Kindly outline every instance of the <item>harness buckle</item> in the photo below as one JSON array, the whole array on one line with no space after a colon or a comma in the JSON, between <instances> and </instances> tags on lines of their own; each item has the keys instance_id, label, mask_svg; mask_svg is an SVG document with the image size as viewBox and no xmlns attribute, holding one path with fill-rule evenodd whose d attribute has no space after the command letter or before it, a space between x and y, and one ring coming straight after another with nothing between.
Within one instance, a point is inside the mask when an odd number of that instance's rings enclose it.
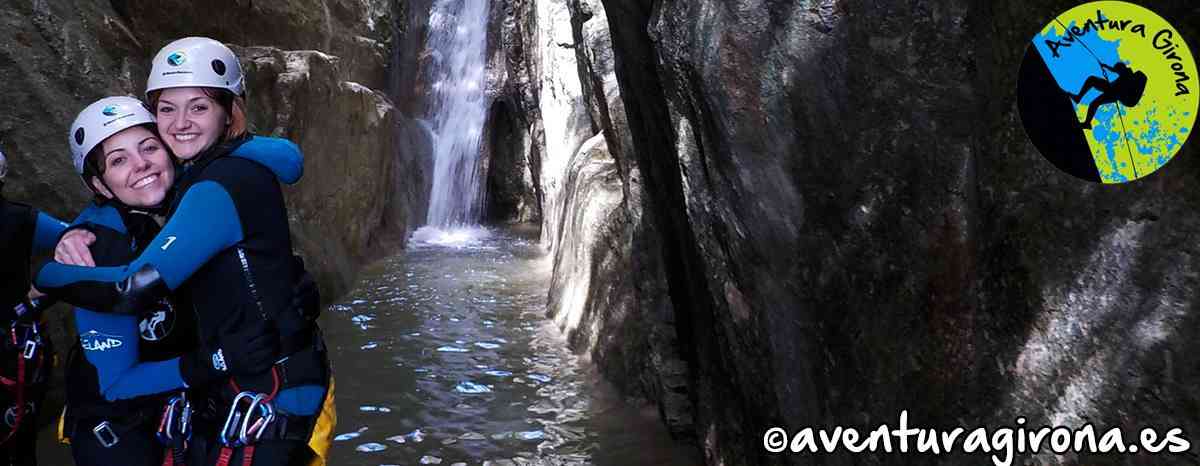
<instances>
[{"instance_id":1,"label":"harness buckle","mask_svg":"<svg viewBox=\"0 0 1200 466\"><path fill-rule=\"evenodd\" d=\"M33 359L37 349L38 344L33 340L26 340L24 347L23 355L24 359L29 360Z\"/></svg>"},{"instance_id":2,"label":"harness buckle","mask_svg":"<svg viewBox=\"0 0 1200 466\"><path fill-rule=\"evenodd\" d=\"M21 352L24 359L29 360L35 356L38 348L42 342L39 329L37 322L24 322L14 321L11 327L12 339L11 344L21 349Z\"/></svg>"},{"instance_id":3,"label":"harness buckle","mask_svg":"<svg viewBox=\"0 0 1200 466\"><path fill-rule=\"evenodd\" d=\"M113 429L109 421L103 421L95 426L92 430L95 436L103 447L107 448L111 448L121 441L119 437Z\"/></svg>"}]
</instances>

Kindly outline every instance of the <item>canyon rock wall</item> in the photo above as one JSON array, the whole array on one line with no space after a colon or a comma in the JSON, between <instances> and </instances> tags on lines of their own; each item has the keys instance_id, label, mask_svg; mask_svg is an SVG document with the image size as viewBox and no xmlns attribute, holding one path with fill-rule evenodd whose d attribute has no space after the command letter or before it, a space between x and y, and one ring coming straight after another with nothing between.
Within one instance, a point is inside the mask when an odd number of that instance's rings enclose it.
<instances>
[{"instance_id":1,"label":"canyon rock wall","mask_svg":"<svg viewBox=\"0 0 1200 466\"><path fill-rule=\"evenodd\" d=\"M909 413L910 423L936 428L1013 425L1019 415L1030 425L1121 426L1130 434L1147 425L1200 429L1191 408L1199 398L1200 373L1183 356L1193 352L1200 272L1195 241L1200 219L1194 210L1200 191L1188 185L1200 172L1195 140L1159 172L1129 185L1101 186L1066 176L1043 159L1025 136L1016 108L1016 75L1031 35L1073 3L871 2L675 1L603 0L625 124L605 123L598 102L613 103L586 19L595 2L576 2L574 41L592 133L603 133L607 143L590 143L567 172L578 188L575 195L597 197L597 206L566 208L550 305L579 350L594 355L605 373L630 393L666 405L625 369L595 355L646 354L643 338L618 337L632 314L643 327L669 322L686 374L694 437L710 464L956 464L987 459L952 455L769 455L762 448L762 432L774 425L788 430L839 425L870 429ZM639 227L662 261L667 303L619 304L628 280L597 273L631 247L620 217L644 206ZM1174 464L1188 461L1183 456L1042 455L1034 461L1053 464ZM1189 38L1198 37L1197 7L1187 1L1146 2ZM621 184L625 207L610 206L614 175ZM594 225L571 217L603 214ZM611 168L596 170L604 156L614 160Z\"/></svg>"}]
</instances>

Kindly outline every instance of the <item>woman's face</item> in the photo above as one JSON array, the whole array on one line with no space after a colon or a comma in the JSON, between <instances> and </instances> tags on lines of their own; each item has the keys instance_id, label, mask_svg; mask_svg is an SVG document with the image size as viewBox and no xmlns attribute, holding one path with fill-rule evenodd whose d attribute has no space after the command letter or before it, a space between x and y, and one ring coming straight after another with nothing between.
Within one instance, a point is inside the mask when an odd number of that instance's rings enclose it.
<instances>
[{"instance_id":1,"label":"woman's face","mask_svg":"<svg viewBox=\"0 0 1200 466\"><path fill-rule=\"evenodd\" d=\"M101 144L104 170L103 176L103 185L93 178L93 184L100 193L111 200L115 196L120 202L133 207L150 207L160 204L165 198L167 192L174 182L174 169L169 154L158 137L144 127L136 126L124 130L104 140Z\"/></svg>"},{"instance_id":2,"label":"woman's face","mask_svg":"<svg viewBox=\"0 0 1200 466\"><path fill-rule=\"evenodd\" d=\"M216 143L225 131L230 119L226 111L199 87L173 88L163 90L154 110L159 130L165 142L179 159L185 161L190 160Z\"/></svg>"}]
</instances>

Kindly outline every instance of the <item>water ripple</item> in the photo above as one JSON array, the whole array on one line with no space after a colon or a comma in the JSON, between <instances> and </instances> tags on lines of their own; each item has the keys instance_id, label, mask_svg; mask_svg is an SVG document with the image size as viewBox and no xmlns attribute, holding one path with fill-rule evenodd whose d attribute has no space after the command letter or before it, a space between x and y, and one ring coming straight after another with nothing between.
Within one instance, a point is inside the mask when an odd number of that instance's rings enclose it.
<instances>
[{"instance_id":1,"label":"water ripple","mask_svg":"<svg viewBox=\"0 0 1200 466\"><path fill-rule=\"evenodd\" d=\"M477 239L470 248L426 244L382 261L375 271L365 274L361 283L322 322L337 377L338 416L343 426L363 426L337 435L329 464L368 466L387 464L641 464L697 464L695 455L678 455L654 415L644 416L622 404L593 371L567 350L563 336L544 317L550 266L537 242L518 239L509 232L499 231Z\"/></svg>"}]
</instances>

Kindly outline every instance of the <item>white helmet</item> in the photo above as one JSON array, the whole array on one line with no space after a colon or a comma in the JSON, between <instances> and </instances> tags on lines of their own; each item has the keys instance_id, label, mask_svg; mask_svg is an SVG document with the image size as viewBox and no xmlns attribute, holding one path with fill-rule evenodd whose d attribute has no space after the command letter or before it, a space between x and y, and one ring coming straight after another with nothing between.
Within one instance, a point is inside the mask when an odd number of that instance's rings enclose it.
<instances>
[{"instance_id":1,"label":"white helmet","mask_svg":"<svg viewBox=\"0 0 1200 466\"><path fill-rule=\"evenodd\" d=\"M107 138L129 127L155 122L154 117L141 101L131 96L103 97L80 112L71 127L69 138L73 161L76 173L82 176L84 171L84 159L93 148Z\"/></svg>"},{"instance_id":2,"label":"white helmet","mask_svg":"<svg viewBox=\"0 0 1200 466\"><path fill-rule=\"evenodd\" d=\"M220 42L212 39L200 37L188 37L171 42L160 50L153 59L151 72L148 78L146 93L162 89L184 87L211 87L229 90L236 95L243 95L244 75L238 58L230 49Z\"/></svg>"}]
</instances>

